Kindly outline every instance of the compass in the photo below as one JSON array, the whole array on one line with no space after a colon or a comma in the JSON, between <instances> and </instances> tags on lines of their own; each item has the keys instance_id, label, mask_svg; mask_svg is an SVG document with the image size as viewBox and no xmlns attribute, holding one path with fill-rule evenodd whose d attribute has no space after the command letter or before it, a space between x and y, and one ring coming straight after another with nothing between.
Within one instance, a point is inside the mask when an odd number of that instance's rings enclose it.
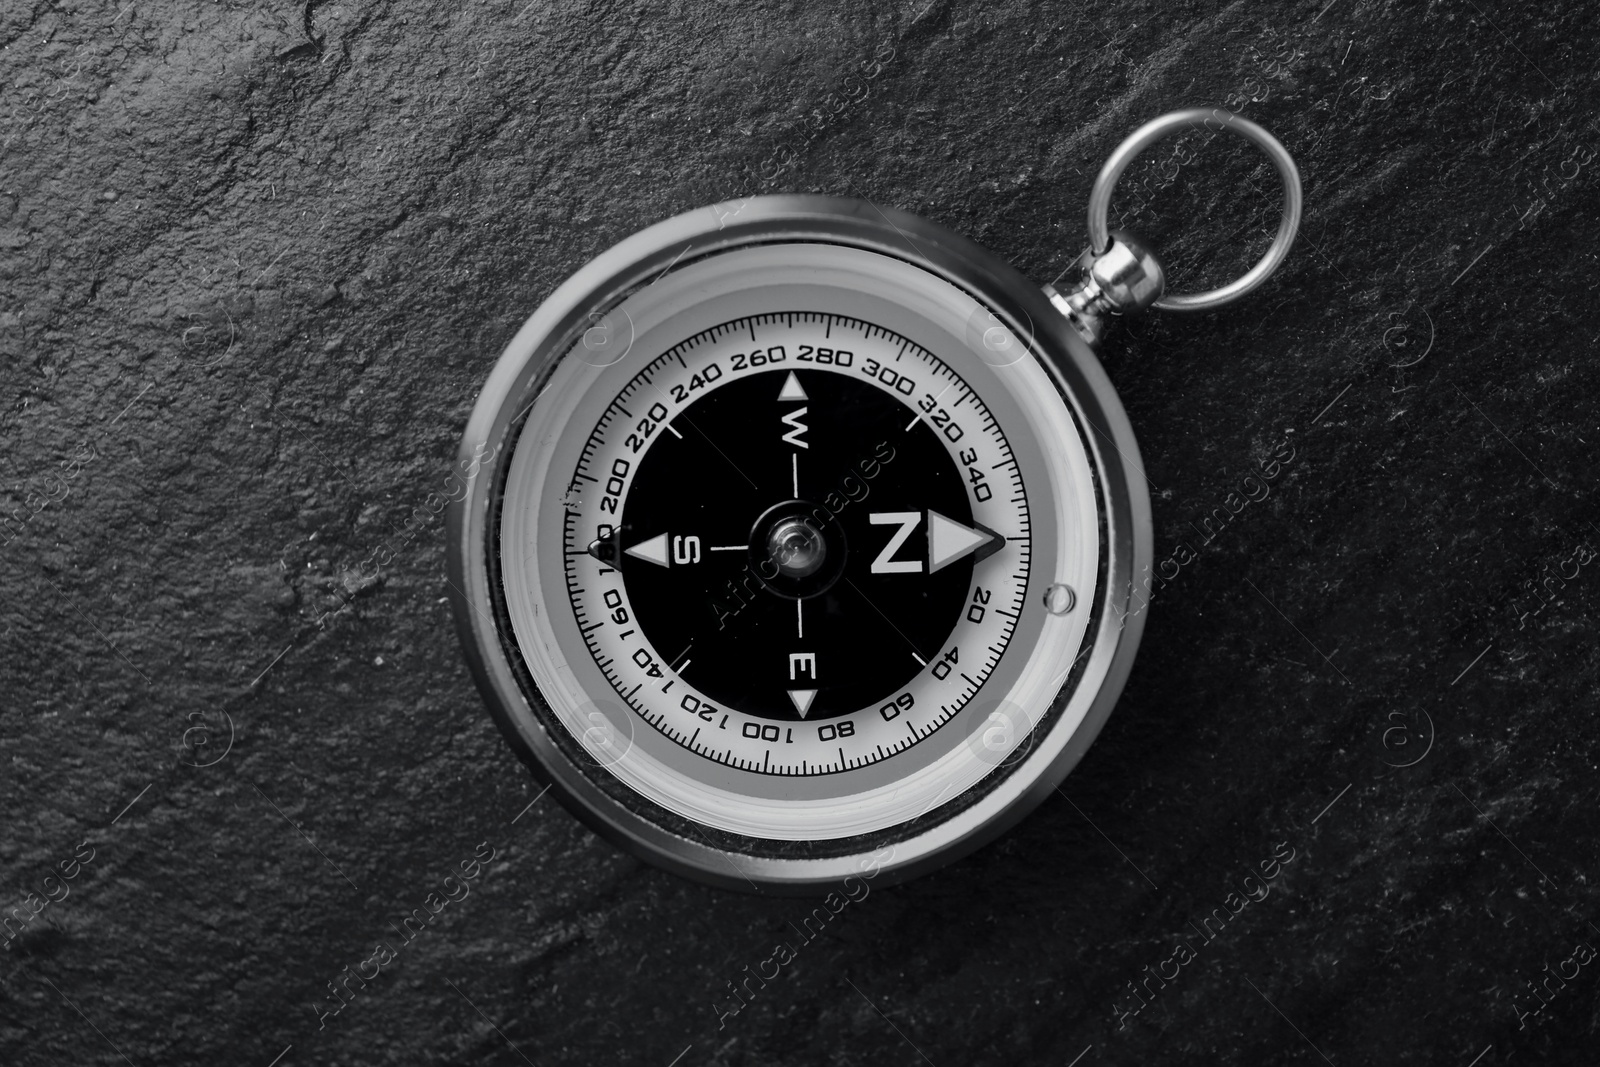
<instances>
[{"instance_id":1,"label":"compass","mask_svg":"<svg viewBox=\"0 0 1600 1067\"><path fill-rule=\"evenodd\" d=\"M1101 174L1100 235L1075 290L1041 289L973 242L920 217L861 201L811 196L758 197L697 210L645 229L602 254L558 288L512 340L483 390L461 445L468 486L449 512L450 579L459 632L485 701L517 753L574 813L623 847L665 868L724 887L765 892L820 892L851 875L901 880L956 858L999 833L1044 799L1081 757L1109 715L1132 665L1144 618L1129 605L1151 562L1150 508L1133 431L1093 351L1109 313L1136 310L1163 297L1161 267L1131 236L1104 234L1105 199L1129 159L1157 136L1209 119L1264 146L1286 180L1286 224L1251 288L1283 257L1298 219L1298 178L1280 145L1246 120L1207 110L1166 116L1130 137Z\"/></svg>"}]
</instances>

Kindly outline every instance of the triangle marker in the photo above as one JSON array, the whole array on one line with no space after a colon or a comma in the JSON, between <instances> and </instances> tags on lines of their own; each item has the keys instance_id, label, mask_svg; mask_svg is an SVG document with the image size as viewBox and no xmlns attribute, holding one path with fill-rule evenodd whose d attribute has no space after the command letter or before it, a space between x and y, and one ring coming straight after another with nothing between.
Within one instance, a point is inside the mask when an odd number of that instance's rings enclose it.
<instances>
[{"instance_id":1,"label":"triangle marker","mask_svg":"<svg viewBox=\"0 0 1600 1067\"><path fill-rule=\"evenodd\" d=\"M633 546L625 550L626 555L642 559L663 567L669 566L668 545L668 534L664 532L656 536Z\"/></svg>"},{"instance_id":2,"label":"triangle marker","mask_svg":"<svg viewBox=\"0 0 1600 1067\"><path fill-rule=\"evenodd\" d=\"M788 690L788 694L801 718L805 718L817 692L813 690Z\"/></svg>"},{"instance_id":3,"label":"triangle marker","mask_svg":"<svg viewBox=\"0 0 1600 1067\"><path fill-rule=\"evenodd\" d=\"M985 556L997 549L1002 541L999 535L983 527L970 528L929 509L928 516L929 574L933 573L970 555L982 551Z\"/></svg>"},{"instance_id":4,"label":"triangle marker","mask_svg":"<svg viewBox=\"0 0 1600 1067\"><path fill-rule=\"evenodd\" d=\"M798 381L795 373L791 371L788 375L777 399L781 402L792 401L804 401L809 398Z\"/></svg>"}]
</instances>

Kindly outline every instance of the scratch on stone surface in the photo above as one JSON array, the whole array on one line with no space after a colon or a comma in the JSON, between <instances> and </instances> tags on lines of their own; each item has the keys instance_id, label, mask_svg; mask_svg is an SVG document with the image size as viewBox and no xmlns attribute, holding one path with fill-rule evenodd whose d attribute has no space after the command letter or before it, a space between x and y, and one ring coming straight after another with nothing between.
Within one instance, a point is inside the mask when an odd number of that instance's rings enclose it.
<instances>
[{"instance_id":1,"label":"scratch on stone surface","mask_svg":"<svg viewBox=\"0 0 1600 1067\"><path fill-rule=\"evenodd\" d=\"M1553 488L1557 489L1561 488L1556 482L1548 477L1499 427L1482 409L1455 384L1451 383L1461 397L1466 400L1495 431L1508 444L1528 463L1531 468Z\"/></svg>"},{"instance_id":2,"label":"scratch on stone surface","mask_svg":"<svg viewBox=\"0 0 1600 1067\"><path fill-rule=\"evenodd\" d=\"M107 430L115 426L118 421L127 413L142 396L152 388L154 383L149 383L145 387L112 421L107 424Z\"/></svg>"},{"instance_id":3,"label":"scratch on stone surface","mask_svg":"<svg viewBox=\"0 0 1600 1067\"><path fill-rule=\"evenodd\" d=\"M1535 64L1528 57L1502 29L1472 0L1468 0L1469 4L1482 15L1485 19L1517 54L1521 57L1554 88L1559 91L1559 86L1540 68Z\"/></svg>"},{"instance_id":4,"label":"scratch on stone surface","mask_svg":"<svg viewBox=\"0 0 1600 1067\"><path fill-rule=\"evenodd\" d=\"M1493 247L1492 243L1482 250L1449 284L1447 288L1452 287L1466 275Z\"/></svg>"},{"instance_id":5,"label":"scratch on stone surface","mask_svg":"<svg viewBox=\"0 0 1600 1067\"><path fill-rule=\"evenodd\" d=\"M1557 884L1515 844L1482 809L1458 787L1452 781L1451 785L1457 792L1506 842L1515 851L1547 882L1554 888Z\"/></svg>"},{"instance_id":6,"label":"scratch on stone surface","mask_svg":"<svg viewBox=\"0 0 1600 1067\"><path fill-rule=\"evenodd\" d=\"M551 787L547 784L525 808L516 816L511 821L512 825L536 805L538 801L548 790Z\"/></svg>"},{"instance_id":7,"label":"scratch on stone surface","mask_svg":"<svg viewBox=\"0 0 1600 1067\"><path fill-rule=\"evenodd\" d=\"M1348 678L1332 661L1330 657L1321 652L1320 648L1305 635L1281 609L1246 577L1245 582L1285 620L1298 635L1302 637L1348 685L1353 685Z\"/></svg>"},{"instance_id":8,"label":"scratch on stone surface","mask_svg":"<svg viewBox=\"0 0 1600 1067\"><path fill-rule=\"evenodd\" d=\"M1483 657L1493 645L1491 641L1473 660L1449 685L1453 686L1462 679Z\"/></svg>"},{"instance_id":9,"label":"scratch on stone surface","mask_svg":"<svg viewBox=\"0 0 1600 1067\"><path fill-rule=\"evenodd\" d=\"M1315 243L1309 237L1302 228L1298 236L1299 240L1309 245L1345 283L1347 288L1350 284L1350 279L1344 274L1327 254Z\"/></svg>"},{"instance_id":10,"label":"scratch on stone surface","mask_svg":"<svg viewBox=\"0 0 1600 1067\"><path fill-rule=\"evenodd\" d=\"M278 654L256 678L252 680L248 688L254 688L279 661L294 647L294 643L292 642Z\"/></svg>"},{"instance_id":11,"label":"scratch on stone surface","mask_svg":"<svg viewBox=\"0 0 1600 1067\"><path fill-rule=\"evenodd\" d=\"M132 1061L113 1043L105 1035L76 1004L71 1001L47 976L43 978L60 995L62 999L78 1013L84 1020L118 1055L124 1062L128 1063L129 1067L133 1067Z\"/></svg>"},{"instance_id":12,"label":"scratch on stone surface","mask_svg":"<svg viewBox=\"0 0 1600 1067\"><path fill-rule=\"evenodd\" d=\"M69 600L65 591L53 581L46 577L45 581L53 587L63 600L67 600L68 606L104 640L109 647L149 684L151 680L119 647L74 604Z\"/></svg>"},{"instance_id":13,"label":"scratch on stone surface","mask_svg":"<svg viewBox=\"0 0 1600 1067\"><path fill-rule=\"evenodd\" d=\"M1315 425L1342 397L1353 386L1354 382L1352 381L1345 386L1336 396L1316 417L1311 420L1311 425Z\"/></svg>"},{"instance_id":14,"label":"scratch on stone surface","mask_svg":"<svg viewBox=\"0 0 1600 1067\"><path fill-rule=\"evenodd\" d=\"M145 794L152 787L154 783L152 782L142 789L117 816L112 819L110 825L115 825L117 821L131 809Z\"/></svg>"},{"instance_id":15,"label":"scratch on stone surface","mask_svg":"<svg viewBox=\"0 0 1600 1067\"><path fill-rule=\"evenodd\" d=\"M299 824L290 819L284 811L253 782L248 782L299 835L354 889L360 892L360 887L355 884L323 851L309 836Z\"/></svg>"}]
</instances>

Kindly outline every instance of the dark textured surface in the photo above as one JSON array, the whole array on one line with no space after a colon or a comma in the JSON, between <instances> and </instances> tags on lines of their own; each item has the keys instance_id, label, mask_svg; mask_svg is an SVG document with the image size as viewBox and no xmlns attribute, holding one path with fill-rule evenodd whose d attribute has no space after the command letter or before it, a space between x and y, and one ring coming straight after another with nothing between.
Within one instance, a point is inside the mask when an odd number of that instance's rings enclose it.
<instances>
[{"instance_id":1,"label":"dark textured surface","mask_svg":"<svg viewBox=\"0 0 1600 1067\"><path fill-rule=\"evenodd\" d=\"M0 957L0 1060L8 1064L671 1064L1411 1064L1593 1063L1600 1004L1595 962L1539 1005L1525 983L1600 938L1596 920L1600 558L1593 476L1600 454L1596 70L1600 9L1576 2L1036 5L612 4L314 2L305 6L17 1L0 8L0 432L7 539L0 554L0 906L19 909L76 850L94 857ZM537 793L492 726L464 669L443 599L443 527L428 510L482 379L517 326L565 275L619 238L675 211L767 187L866 196L959 228L1046 282L1082 248L1082 208L1099 161L1144 118L1191 104L1234 105L1277 133L1301 163L1308 203L1301 240L1283 273L1246 304L1200 316L1157 315L1112 337L1105 360L1143 442L1161 559L1187 540L1196 556L1153 601L1142 653L1116 716L1064 789L1009 836L950 869L852 904L739 1014L718 1023L732 981L768 957L806 907L696 887L617 853ZM1189 137L1141 159L1117 203L1184 284L1220 280L1263 249L1277 207L1271 173L1240 144ZM327 983L358 963L482 841L499 850L471 888L319 1031ZM1204 944L1190 930L1282 842L1295 851L1272 888ZM1287 437L1295 459L1208 544L1193 527ZM1199 955L1119 1030L1131 990L1187 933ZM868 97L810 131L805 113L888 46ZM373 584L354 569L386 543L396 559ZM795 162L764 187L762 164L787 145ZM1526 584L1565 571L1541 611Z\"/></svg>"}]
</instances>

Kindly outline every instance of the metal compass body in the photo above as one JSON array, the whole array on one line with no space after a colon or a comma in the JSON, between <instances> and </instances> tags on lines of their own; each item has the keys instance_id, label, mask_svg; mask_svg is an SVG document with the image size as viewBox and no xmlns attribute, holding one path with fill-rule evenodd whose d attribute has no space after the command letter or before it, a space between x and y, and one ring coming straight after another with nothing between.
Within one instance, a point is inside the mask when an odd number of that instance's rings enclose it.
<instances>
[{"instance_id":1,"label":"metal compass body","mask_svg":"<svg viewBox=\"0 0 1600 1067\"><path fill-rule=\"evenodd\" d=\"M487 703L521 756L588 823L640 856L701 880L747 890L811 892L856 872L904 878L967 852L1022 816L1071 769L1110 712L1131 664L1143 617L1128 610L1134 580L1150 562L1149 508L1132 431L1088 344L1130 275L1102 270L1069 296L1037 288L988 252L928 221L861 202L817 197L764 197L702 209L643 231L602 255L555 292L514 339L485 388L462 444L474 476L450 517L451 584L464 645Z\"/></svg>"}]
</instances>

